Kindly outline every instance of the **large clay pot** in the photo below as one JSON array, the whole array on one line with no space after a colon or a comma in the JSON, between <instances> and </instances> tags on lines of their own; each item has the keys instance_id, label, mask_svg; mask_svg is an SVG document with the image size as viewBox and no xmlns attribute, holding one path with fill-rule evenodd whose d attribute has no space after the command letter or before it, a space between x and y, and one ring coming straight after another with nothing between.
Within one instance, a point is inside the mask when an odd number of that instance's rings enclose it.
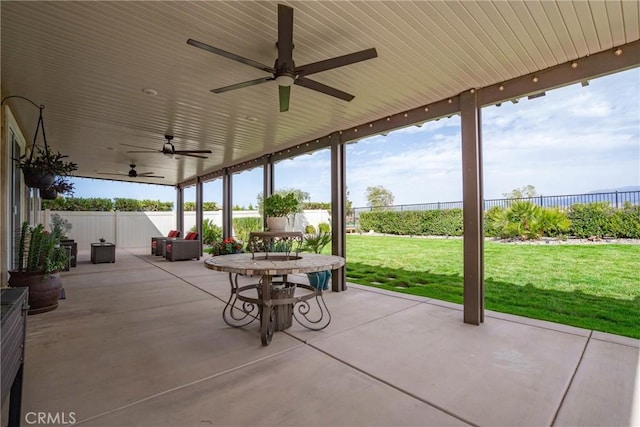
<instances>
[{"instance_id":1,"label":"large clay pot","mask_svg":"<svg viewBox=\"0 0 640 427\"><path fill-rule=\"evenodd\" d=\"M49 172L45 171L41 169L29 167L23 167L23 173L25 184L30 188L49 188L53 183L55 178L53 174Z\"/></svg>"},{"instance_id":2,"label":"large clay pot","mask_svg":"<svg viewBox=\"0 0 640 427\"><path fill-rule=\"evenodd\" d=\"M267 217L267 226L270 232L271 231L286 231L286 230L288 223L288 218L286 217Z\"/></svg>"},{"instance_id":3,"label":"large clay pot","mask_svg":"<svg viewBox=\"0 0 640 427\"><path fill-rule=\"evenodd\" d=\"M58 307L58 300L62 286L61 278L59 273L54 273L46 275L40 272L31 272L9 271L10 277L8 283L10 287L29 287L29 307L28 314L36 314L54 310Z\"/></svg>"}]
</instances>

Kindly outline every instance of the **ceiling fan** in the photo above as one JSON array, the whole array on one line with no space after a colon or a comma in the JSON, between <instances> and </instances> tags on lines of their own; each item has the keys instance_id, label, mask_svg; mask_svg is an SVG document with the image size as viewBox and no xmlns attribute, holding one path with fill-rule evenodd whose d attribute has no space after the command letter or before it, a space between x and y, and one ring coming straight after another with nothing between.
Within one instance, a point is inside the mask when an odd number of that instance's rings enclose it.
<instances>
[{"instance_id":1,"label":"ceiling fan","mask_svg":"<svg viewBox=\"0 0 640 427\"><path fill-rule=\"evenodd\" d=\"M161 150L153 150L147 149L140 151L141 150L133 151L127 151L127 153L160 153L171 156L180 155L205 159L209 157L205 156L199 155L197 154L209 154L213 152L210 150L176 150L174 145L171 141L174 139L173 135L165 134L164 136L167 141L164 144ZM121 144L127 146L139 148L147 148L133 145L125 144Z\"/></svg>"},{"instance_id":2,"label":"ceiling fan","mask_svg":"<svg viewBox=\"0 0 640 427\"><path fill-rule=\"evenodd\" d=\"M210 52L245 64L272 74L272 76L244 82L211 90L214 93L220 93L255 85L275 80L279 87L280 112L288 111L290 98L291 85L295 84L347 101L354 99L354 95L342 91L307 78L308 75L344 66L377 57L376 49L372 48L357 52L296 67L292 57L293 45L293 11L291 7L278 4L278 40L276 44L278 51L278 56L273 67L267 66L257 62L189 38L186 43Z\"/></svg>"},{"instance_id":3,"label":"ceiling fan","mask_svg":"<svg viewBox=\"0 0 640 427\"><path fill-rule=\"evenodd\" d=\"M131 178L159 178L163 179L165 176L154 175L154 172L140 172L140 173L135 170L136 164L130 164L130 169L128 173L109 173L97 172L101 175L123 176L127 176Z\"/></svg>"}]
</instances>

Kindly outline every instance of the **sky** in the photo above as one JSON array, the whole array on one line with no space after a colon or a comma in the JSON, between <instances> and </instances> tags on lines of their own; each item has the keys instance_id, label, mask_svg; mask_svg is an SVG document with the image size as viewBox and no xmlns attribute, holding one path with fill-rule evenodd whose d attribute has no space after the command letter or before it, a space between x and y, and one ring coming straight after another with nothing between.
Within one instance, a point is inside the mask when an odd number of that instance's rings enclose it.
<instances>
[{"instance_id":1,"label":"sky","mask_svg":"<svg viewBox=\"0 0 640 427\"><path fill-rule=\"evenodd\" d=\"M499 198L517 188L532 184L541 195L565 195L627 187L640 187L640 68L590 80L588 87L577 84L549 91L542 97L503 103L499 106L489 106L482 109L483 174L485 199ZM366 187L381 185L394 195L394 204L406 204L455 201L462 200L460 116L454 116L390 132L387 136L377 135L347 145L347 188L354 207L367 206ZM317 152L282 161L275 165L274 180L276 189L296 188L310 193L310 202L330 202L330 151L326 149ZM75 197L125 197L175 202L176 195L174 187L75 178ZM262 168L233 175L233 204L243 206L256 205L257 196L262 190ZM221 180L204 183L204 199L222 204ZM195 188L185 189L185 201L195 201Z\"/></svg>"}]
</instances>

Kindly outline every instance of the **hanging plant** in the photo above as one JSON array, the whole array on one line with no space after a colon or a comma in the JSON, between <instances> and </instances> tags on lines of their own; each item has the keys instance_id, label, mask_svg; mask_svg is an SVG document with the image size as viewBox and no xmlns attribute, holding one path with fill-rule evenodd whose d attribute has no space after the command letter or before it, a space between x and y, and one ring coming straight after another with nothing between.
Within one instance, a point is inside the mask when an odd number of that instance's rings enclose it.
<instances>
[{"instance_id":1,"label":"hanging plant","mask_svg":"<svg viewBox=\"0 0 640 427\"><path fill-rule=\"evenodd\" d=\"M65 194L72 195L74 190L74 184L68 181L65 177L60 175L56 176L52 185L46 189L40 188L39 192L40 194L40 198L46 200L55 200L58 195Z\"/></svg>"},{"instance_id":2,"label":"hanging plant","mask_svg":"<svg viewBox=\"0 0 640 427\"><path fill-rule=\"evenodd\" d=\"M20 96L10 96L3 99L0 105L10 98L20 98L28 101L39 109L39 116L32 144L28 153L15 160L18 168L22 169L26 185L31 188L49 189L54 183L55 176L68 176L79 168L76 163L64 161L68 156L64 155L59 152L55 153L50 151L46 139L43 117L44 104L39 106L27 98ZM37 139L40 129L42 129L43 147L37 146Z\"/></svg>"}]
</instances>

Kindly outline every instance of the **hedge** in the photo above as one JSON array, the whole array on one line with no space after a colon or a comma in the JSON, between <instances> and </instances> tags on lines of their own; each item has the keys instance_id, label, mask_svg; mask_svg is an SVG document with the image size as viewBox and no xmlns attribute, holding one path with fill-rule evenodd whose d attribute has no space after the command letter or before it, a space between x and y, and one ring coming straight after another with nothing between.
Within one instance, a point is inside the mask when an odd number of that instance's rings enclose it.
<instances>
[{"instance_id":1,"label":"hedge","mask_svg":"<svg viewBox=\"0 0 640 427\"><path fill-rule=\"evenodd\" d=\"M640 238L640 206L632 205L627 202L622 208L617 210L611 207L605 202L598 202L586 204L576 204L571 207L568 216L571 222L572 234L579 238L600 237Z\"/></svg>"},{"instance_id":2,"label":"hedge","mask_svg":"<svg viewBox=\"0 0 640 427\"><path fill-rule=\"evenodd\" d=\"M58 198L54 200L42 200L42 209L49 209L53 211L112 211L116 210L121 211L147 211L172 211L173 207L173 202L163 202L156 200L141 200L125 198L117 198L113 200L106 198Z\"/></svg>"},{"instance_id":3,"label":"hedge","mask_svg":"<svg viewBox=\"0 0 640 427\"><path fill-rule=\"evenodd\" d=\"M620 209L614 209L605 202L584 204L573 204L568 211L562 211L555 208L536 208L531 211L532 218L527 218L505 209L494 207L485 212L485 236L534 238L542 236L556 237L570 235L580 238L598 237L627 238L640 238L640 206L627 203ZM379 233L402 235L426 235L461 236L463 229L463 217L461 209L410 211L391 211L381 210L361 213L359 217L360 229L366 231L372 230Z\"/></svg>"},{"instance_id":4,"label":"hedge","mask_svg":"<svg viewBox=\"0 0 640 427\"><path fill-rule=\"evenodd\" d=\"M364 231L373 230L380 233L404 235L434 235L461 236L463 223L462 213L461 209L445 210L409 211L387 211L381 210L361 213L359 217L360 227Z\"/></svg>"}]
</instances>

